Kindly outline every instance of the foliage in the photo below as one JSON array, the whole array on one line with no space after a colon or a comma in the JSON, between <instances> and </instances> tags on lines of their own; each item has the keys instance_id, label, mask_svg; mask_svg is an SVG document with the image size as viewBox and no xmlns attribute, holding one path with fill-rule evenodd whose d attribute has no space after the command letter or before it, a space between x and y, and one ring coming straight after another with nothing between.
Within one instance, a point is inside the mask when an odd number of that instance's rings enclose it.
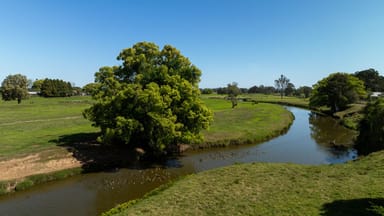
<instances>
[{"instance_id":1,"label":"foliage","mask_svg":"<svg viewBox=\"0 0 384 216\"><path fill-rule=\"evenodd\" d=\"M72 86L70 82L66 82L62 80L56 79L47 79L49 78L45 79L41 86L40 93L41 96L48 97L65 97L72 96L73 92Z\"/></svg>"},{"instance_id":2,"label":"foliage","mask_svg":"<svg viewBox=\"0 0 384 216\"><path fill-rule=\"evenodd\" d=\"M15 188L16 191L20 191L25 190L33 186L34 184L34 182L28 179L26 180L25 180L17 184Z\"/></svg>"},{"instance_id":3,"label":"foliage","mask_svg":"<svg viewBox=\"0 0 384 216\"><path fill-rule=\"evenodd\" d=\"M204 94L210 94L214 93L214 90L210 88L203 88L205 89L201 89L201 93Z\"/></svg>"},{"instance_id":4,"label":"foliage","mask_svg":"<svg viewBox=\"0 0 384 216\"><path fill-rule=\"evenodd\" d=\"M358 150L359 154L367 154L376 151L384 149L384 99L380 99L369 103L365 108L363 112L364 116L360 123L359 127L360 133L358 137L356 147Z\"/></svg>"},{"instance_id":5,"label":"foliage","mask_svg":"<svg viewBox=\"0 0 384 216\"><path fill-rule=\"evenodd\" d=\"M141 148L150 153L159 156L176 147L178 143L195 143L202 139L200 131L208 127L213 115L199 98L200 92L198 86L200 79L201 71L195 66L174 47L167 45L161 50L153 43L142 42L135 44L132 48L124 49L116 59L123 61L121 66L103 67L95 75L95 80L99 85L96 93L93 97L97 101L92 107L84 111L84 116L94 122L94 126L101 127L101 136L99 140L106 144L124 144L132 148Z\"/></svg>"},{"instance_id":6,"label":"foliage","mask_svg":"<svg viewBox=\"0 0 384 216\"><path fill-rule=\"evenodd\" d=\"M379 74L376 70L371 68L366 70L355 72L354 76L358 78L364 82L366 90L374 92L383 92L384 90L384 77L380 75Z\"/></svg>"},{"instance_id":7,"label":"foliage","mask_svg":"<svg viewBox=\"0 0 384 216\"><path fill-rule=\"evenodd\" d=\"M229 100L231 100L232 104L232 108L235 108L237 105L237 96L241 94L241 90L238 88L238 84L236 82L232 82L232 84L228 84L227 87L227 91Z\"/></svg>"},{"instance_id":8,"label":"foliage","mask_svg":"<svg viewBox=\"0 0 384 216\"><path fill-rule=\"evenodd\" d=\"M267 86L262 85L258 86L252 86L252 87L248 89L248 93L255 93L268 94L272 94L276 92L276 89L272 86Z\"/></svg>"},{"instance_id":9,"label":"foliage","mask_svg":"<svg viewBox=\"0 0 384 216\"><path fill-rule=\"evenodd\" d=\"M311 94L312 90L312 88L308 86L301 86L303 87L299 87L296 91L298 96L303 96L305 98L309 98Z\"/></svg>"},{"instance_id":10,"label":"foliage","mask_svg":"<svg viewBox=\"0 0 384 216\"><path fill-rule=\"evenodd\" d=\"M115 210L113 215L254 215L374 215L383 211L384 199L383 193L384 189L383 182L384 171L383 166L384 152L379 152L358 160L344 164L332 165L318 165L314 166L282 163L254 163L238 164L207 171L188 176L171 184L168 188L158 193L148 195L143 198L124 205Z\"/></svg>"},{"instance_id":11,"label":"foliage","mask_svg":"<svg viewBox=\"0 0 384 216\"><path fill-rule=\"evenodd\" d=\"M295 88L294 84L289 82L287 86L288 87L286 87L284 92L286 96L292 96L294 93L296 89Z\"/></svg>"},{"instance_id":12,"label":"foliage","mask_svg":"<svg viewBox=\"0 0 384 216\"><path fill-rule=\"evenodd\" d=\"M283 75L282 75L276 80L275 81L275 85L278 90L279 90L281 97L282 98L283 98L285 90L286 89L290 82L290 80L286 77Z\"/></svg>"},{"instance_id":13,"label":"foliage","mask_svg":"<svg viewBox=\"0 0 384 216\"><path fill-rule=\"evenodd\" d=\"M334 113L338 111L346 109L348 105L357 101L362 98L366 97L366 92L364 88L364 82L349 74L345 73L334 73L323 79L314 85L313 94L310 99L310 106L312 107L327 106L331 108L331 112Z\"/></svg>"},{"instance_id":14,"label":"foliage","mask_svg":"<svg viewBox=\"0 0 384 216\"><path fill-rule=\"evenodd\" d=\"M21 103L22 99L26 99L28 96L28 88L27 90L28 81L26 76L20 74L17 74L13 75L9 75L4 79L2 83L1 90L2 99L6 101L15 100L17 99L19 105Z\"/></svg>"},{"instance_id":15,"label":"foliage","mask_svg":"<svg viewBox=\"0 0 384 216\"><path fill-rule=\"evenodd\" d=\"M41 87L44 81L44 79L36 79L32 84L32 90L39 92L41 91Z\"/></svg>"},{"instance_id":16,"label":"foliage","mask_svg":"<svg viewBox=\"0 0 384 216\"><path fill-rule=\"evenodd\" d=\"M86 84L83 88L83 91L88 95L94 95L96 94L99 87L99 83L90 83Z\"/></svg>"}]
</instances>

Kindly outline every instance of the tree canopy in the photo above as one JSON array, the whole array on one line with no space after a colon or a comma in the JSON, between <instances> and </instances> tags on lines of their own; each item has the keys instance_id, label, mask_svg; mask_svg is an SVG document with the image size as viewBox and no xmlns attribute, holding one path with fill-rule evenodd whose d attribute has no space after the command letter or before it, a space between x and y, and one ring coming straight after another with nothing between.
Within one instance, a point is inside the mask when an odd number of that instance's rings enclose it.
<instances>
[{"instance_id":1,"label":"tree canopy","mask_svg":"<svg viewBox=\"0 0 384 216\"><path fill-rule=\"evenodd\" d=\"M40 95L46 97L65 97L72 96L73 92L72 86L70 82L66 82L62 80L56 79L50 79L46 78L41 84L40 89Z\"/></svg>"},{"instance_id":2,"label":"tree canopy","mask_svg":"<svg viewBox=\"0 0 384 216\"><path fill-rule=\"evenodd\" d=\"M366 69L368 70L359 71L354 74L354 76L355 76L364 82L366 90L374 92L383 92L384 90L384 77L378 74L380 73L374 69Z\"/></svg>"},{"instance_id":3,"label":"tree canopy","mask_svg":"<svg viewBox=\"0 0 384 216\"><path fill-rule=\"evenodd\" d=\"M227 87L228 98L231 100L232 104L232 108L235 108L237 105L237 96L241 94L241 90L238 88L238 84L236 82L232 82L232 84L228 84Z\"/></svg>"},{"instance_id":4,"label":"tree canopy","mask_svg":"<svg viewBox=\"0 0 384 216\"><path fill-rule=\"evenodd\" d=\"M9 75L3 80L1 88L2 99L6 101L15 100L17 99L18 103L21 103L22 99L26 99L28 96L28 90L27 86L28 84L28 80L26 76L20 74L16 74L14 75Z\"/></svg>"},{"instance_id":5,"label":"tree canopy","mask_svg":"<svg viewBox=\"0 0 384 216\"><path fill-rule=\"evenodd\" d=\"M285 90L288 86L288 85L290 82L290 80L286 77L283 75L282 75L276 80L275 81L275 87L279 90L281 97L282 98L283 98L285 91Z\"/></svg>"},{"instance_id":6,"label":"tree canopy","mask_svg":"<svg viewBox=\"0 0 384 216\"><path fill-rule=\"evenodd\" d=\"M92 95L96 94L98 89L99 85L98 83L90 83L86 84L84 87L83 85L82 91L88 95Z\"/></svg>"},{"instance_id":7,"label":"tree canopy","mask_svg":"<svg viewBox=\"0 0 384 216\"><path fill-rule=\"evenodd\" d=\"M363 81L357 78L352 75L345 73L334 73L321 80L315 84L313 90L309 105L312 107L321 106L327 106L331 108L332 113L342 110L346 109L348 105L357 101L362 98L366 97L366 93Z\"/></svg>"},{"instance_id":8,"label":"tree canopy","mask_svg":"<svg viewBox=\"0 0 384 216\"><path fill-rule=\"evenodd\" d=\"M200 92L198 86L202 72L195 66L174 47L166 45L161 51L156 44L147 42L140 42L124 50L118 55L117 59L122 61L121 66L103 67L95 74L95 81L98 85L93 97L96 101L92 107L84 111L84 116L93 122L94 126L100 127L101 131L100 142L107 144L123 144L133 148L140 148L149 153L156 156L162 155L177 147L177 144L184 143L192 144L202 140L201 130L207 128L212 120L212 113L203 103L200 98Z\"/></svg>"}]
</instances>

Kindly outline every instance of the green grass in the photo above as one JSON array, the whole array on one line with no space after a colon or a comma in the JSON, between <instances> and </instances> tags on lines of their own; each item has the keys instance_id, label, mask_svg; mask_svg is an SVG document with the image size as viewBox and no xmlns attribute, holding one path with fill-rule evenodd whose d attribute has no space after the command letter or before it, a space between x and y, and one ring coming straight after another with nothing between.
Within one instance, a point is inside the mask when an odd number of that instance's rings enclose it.
<instances>
[{"instance_id":1,"label":"green grass","mask_svg":"<svg viewBox=\"0 0 384 216\"><path fill-rule=\"evenodd\" d=\"M91 122L83 118L82 111L92 105L92 99L88 97L49 98L34 97L19 104L14 101L8 102L0 101L0 159L5 159L40 152L44 150L51 150L60 149L55 141L62 136L83 133L85 134L98 132L98 129L91 126ZM240 103L237 108L231 110L231 102L221 99L206 99L205 97L204 102L214 111L215 115L213 124L210 130L204 132L207 141L200 145L200 147L218 146L262 141L266 139L279 134L288 127L292 120L291 114L281 107L268 104L262 104Z\"/></svg>"},{"instance_id":2,"label":"green grass","mask_svg":"<svg viewBox=\"0 0 384 216\"><path fill-rule=\"evenodd\" d=\"M356 130L358 129L359 123L363 116L362 112L366 104L364 103L362 104L351 104L348 109L335 113L334 116L340 119L341 119L341 124L348 128Z\"/></svg>"},{"instance_id":3,"label":"green grass","mask_svg":"<svg viewBox=\"0 0 384 216\"><path fill-rule=\"evenodd\" d=\"M288 164L264 163L240 164L208 171L186 177L148 194L142 199L123 204L103 215L234 215L374 215L384 215L384 150L370 155L357 161L344 164L315 166Z\"/></svg>"},{"instance_id":4,"label":"green grass","mask_svg":"<svg viewBox=\"0 0 384 216\"><path fill-rule=\"evenodd\" d=\"M91 122L83 118L82 111L86 108L90 106L92 101L90 97L51 98L34 97L19 104L14 101L8 102L0 101L0 159L8 158L27 154L39 152L43 150L59 148L53 141L64 135L72 134L81 132L86 133L97 132L99 129L91 127Z\"/></svg>"},{"instance_id":5,"label":"green grass","mask_svg":"<svg viewBox=\"0 0 384 216\"><path fill-rule=\"evenodd\" d=\"M223 99L204 99L205 103L214 111L214 120L209 130L203 132L205 138L204 143L200 144L199 147L228 146L228 145L250 143L260 142L276 136L287 130L294 118L292 114L282 107L273 104L263 103L254 104L250 103L239 103L237 107L233 109L231 107L231 102Z\"/></svg>"},{"instance_id":6,"label":"green grass","mask_svg":"<svg viewBox=\"0 0 384 216\"><path fill-rule=\"evenodd\" d=\"M287 105L305 108L309 108L309 98L303 98L288 96L284 96L282 99L280 95L270 94L243 94L238 96L238 99L250 102L261 103L271 103L278 104ZM206 95L202 95L203 98L208 99L223 99L228 96L226 95L210 94Z\"/></svg>"},{"instance_id":7,"label":"green grass","mask_svg":"<svg viewBox=\"0 0 384 216\"><path fill-rule=\"evenodd\" d=\"M0 195L10 193L15 191L19 191L26 190L34 186L52 181L64 179L81 173L84 171L80 168L73 168L71 169L61 170L56 172L40 174L29 176L25 178L20 180L0 181Z\"/></svg>"},{"instance_id":8,"label":"green grass","mask_svg":"<svg viewBox=\"0 0 384 216\"><path fill-rule=\"evenodd\" d=\"M263 102L280 104L294 106L305 108L309 108L309 99L307 98L302 98L296 97L284 96L282 99L280 95L275 95L255 94L247 94L245 95L241 95L245 98L252 101L259 102Z\"/></svg>"}]
</instances>

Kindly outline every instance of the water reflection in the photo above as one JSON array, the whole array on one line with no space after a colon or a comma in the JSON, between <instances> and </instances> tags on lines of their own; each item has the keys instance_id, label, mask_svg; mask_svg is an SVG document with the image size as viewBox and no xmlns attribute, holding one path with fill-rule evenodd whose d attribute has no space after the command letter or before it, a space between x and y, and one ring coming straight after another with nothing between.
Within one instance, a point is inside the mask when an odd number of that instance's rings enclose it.
<instances>
[{"instance_id":1,"label":"water reflection","mask_svg":"<svg viewBox=\"0 0 384 216\"><path fill-rule=\"evenodd\" d=\"M310 111L309 116L309 125L311 138L316 142L319 148L326 152L330 155L329 160L336 161L344 158L355 157L357 153L355 149L353 149L353 143L357 135L357 132L348 129L342 126L334 119L328 116L324 116Z\"/></svg>"},{"instance_id":2,"label":"water reflection","mask_svg":"<svg viewBox=\"0 0 384 216\"><path fill-rule=\"evenodd\" d=\"M353 139L357 134L351 130L341 126L339 123L330 117L326 116L322 116L319 114L310 111L309 116L309 127L311 131L311 136L317 144L328 147L336 146L337 147L351 147L353 144Z\"/></svg>"}]
</instances>

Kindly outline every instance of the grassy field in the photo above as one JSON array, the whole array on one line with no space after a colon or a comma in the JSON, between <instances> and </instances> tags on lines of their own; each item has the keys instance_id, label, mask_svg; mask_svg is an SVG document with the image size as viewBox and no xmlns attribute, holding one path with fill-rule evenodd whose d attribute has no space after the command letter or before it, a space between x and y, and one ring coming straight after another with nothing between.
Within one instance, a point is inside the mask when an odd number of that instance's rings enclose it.
<instances>
[{"instance_id":1,"label":"grassy field","mask_svg":"<svg viewBox=\"0 0 384 216\"><path fill-rule=\"evenodd\" d=\"M80 132L87 133L97 132L98 130L92 127L90 122L82 117L82 111L91 105L92 101L90 97L51 98L34 97L19 104L14 101L6 102L0 101L0 159L4 159L39 152L43 150L58 148L55 142L60 136L78 133Z\"/></svg>"},{"instance_id":2,"label":"grassy field","mask_svg":"<svg viewBox=\"0 0 384 216\"><path fill-rule=\"evenodd\" d=\"M214 111L214 121L212 124L210 129L204 132L205 139L203 144L198 147L228 146L229 145L260 142L276 136L280 134L288 129L293 120L293 115L281 106L265 103L254 104L249 102L245 103L240 102L236 108L231 109L231 102L223 99L204 99L205 103Z\"/></svg>"},{"instance_id":3,"label":"grassy field","mask_svg":"<svg viewBox=\"0 0 384 216\"><path fill-rule=\"evenodd\" d=\"M91 127L91 122L83 118L82 111L91 105L92 101L91 97L47 98L35 97L18 104L15 102L0 102L0 159L4 159L38 152L49 149L58 149L56 141L62 136L81 133L96 133L99 129ZM220 99L204 99L204 100L208 106L214 111L215 115L213 124L209 131L205 131L206 142L200 145L201 147L216 146L225 146L231 144L247 143L264 140L273 136L280 134L282 130L286 129L292 121L292 115L281 107L268 104L262 104L240 103L236 109L231 109L231 102Z\"/></svg>"},{"instance_id":4,"label":"grassy field","mask_svg":"<svg viewBox=\"0 0 384 216\"><path fill-rule=\"evenodd\" d=\"M246 164L240 164L208 171L189 176L169 184L150 193L142 199L123 204L104 214L117 216L124 215L263 215L323 215L327 216L344 215L384 215L384 150L370 155L357 161L344 164L334 165L311 166L290 164L258 163Z\"/></svg>"},{"instance_id":5,"label":"grassy field","mask_svg":"<svg viewBox=\"0 0 384 216\"><path fill-rule=\"evenodd\" d=\"M289 97L284 96L282 99L280 95L276 95L256 94L243 94L238 96L239 99L251 102L262 103L270 103L286 105L295 106L305 108L309 108L309 98ZM201 97L206 98L224 98L228 95L208 94L210 95L204 95Z\"/></svg>"}]
</instances>

